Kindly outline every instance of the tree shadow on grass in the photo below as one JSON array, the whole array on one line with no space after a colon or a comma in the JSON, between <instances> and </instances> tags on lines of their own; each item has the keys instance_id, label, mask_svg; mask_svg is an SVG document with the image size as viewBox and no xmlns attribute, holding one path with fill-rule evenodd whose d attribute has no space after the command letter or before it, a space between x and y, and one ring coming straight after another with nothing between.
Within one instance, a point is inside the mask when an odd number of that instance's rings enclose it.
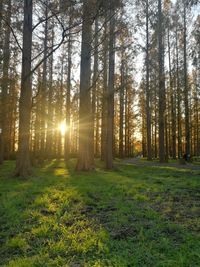
<instances>
[{"instance_id":1,"label":"tree shadow on grass","mask_svg":"<svg viewBox=\"0 0 200 267\"><path fill-rule=\"evenodd\" d=\"M193 267L197 262L197 256L198 249L195 237L180 226L166 219L149 203L148 188L151 192L161 192L166 185L160 177L162 184L157 182L159 174L154 175L154 182L147 178L146 174L139 169L122 167L118 171L108 172L101 169L88 173L78 173L74 172L75 161L71 160L66 170L64 161L54 161L40 170L35 170L36 176L27 181L15 181L14 187L11 181L2 189L4 206L2 207L3 215L1 219L3 226L1 240L3 244L1 251L1 263L7 266L120 266L161 266L161 262L166 266L181 266L182 260L186 266L190 266L190 261L193 260Z\"/></svg>"}]
</instances>

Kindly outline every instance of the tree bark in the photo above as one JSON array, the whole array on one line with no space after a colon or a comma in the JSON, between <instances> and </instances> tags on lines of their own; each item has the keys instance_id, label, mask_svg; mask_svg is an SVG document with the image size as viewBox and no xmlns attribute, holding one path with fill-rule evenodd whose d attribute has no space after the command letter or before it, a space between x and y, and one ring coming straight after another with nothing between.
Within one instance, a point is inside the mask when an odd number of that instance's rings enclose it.
<instances>
[{"instance_id":1,"label":"tree bark","mask_svg":"<svg viewBox=\"0 0 200 267\"><path fill-rule=\"evenodd\" d=\"M48 104L47 108L48 112L47 119L47 128L46 147L46 154L49 159L52 159L53 157L53 148L52 144L53 140L53 128L52 130L53 122L53 104L52 106L53 100L53 67L54 59L53 54L52 54L49 60L49 81L48 100ZM52 24L51 39L51 45L53 48L54 42L54 24Z\"/></svg>"},{"instance_id":2,"label":"tree bark","mask_svg":"<svg viewBox=\"0 0 200 267\"><path fill-rule=\"evenodd\" d=\"M147 134L147 156L148 160L152 160L152 154L151 130L151 119L150 100L150 95L149 76L149 2L150 1L146 0L146 116Z\"/></svg>"},{"instance_id":3,"label":"tree bark","mask_svg":"<svg viewBox=\"0 0 200 267\"><path fill-rule=\"evenodd\" d=\"M98 55L98 23L98 16L95 21L95 28L94 32L95 36L94 41L94 66L92 88L92 118L91 141L91 161L93 165L94 163L94 154L96 154L94 143L95 134L95 120L97 108L97 102L96 104L97 98L97 88L98 70L98 64L99 60Z\"/></svg>"},{"instance_id":4,"label":"tree bark","mask_svg":"<svg viewBox=\"0 0 200 267\"><path fill-rule=\"evenodd\" d=\"M179 57L178 40L178 30L176 25L176 80L177 98L177 115L178 133L178 158L180 159L182 156L182 133L181 116L181 91L180 86L179 69Z\"/></svg>"},{"instance_id":5,"label":"tree bark","mask_svg":"<svg viewBox=\"0 0 200 267\"><path fill-rule=\"evenodd\" d=\"M106 150L107 129L107 107L108 81L108 63L107 58L108 54L107 49L108 51L108 37L107 39L108 29L107 16L105 16L105 27L104 31L103 56L103 87L102 106L102 122L101 129L102 127L101 134L101 160L105 160Z\"/></svg>"},{"instance_id":6,"label":"tree bark","mask_svg":"<svg viewBox=\"0 0 200 267\"><path fill-rule=\"evenodd\" d=\"M71 39L70 32L69 30L68 48L68 57L67 76L67 85L66 104L66 120L67 130L65 134L65 161L67 161L69 160L70 152L70 125L71 107L71 77L72 59L72 54L71 56L72 50L72 44ZM69 15L69 28L71 27L72 21L71 15Z\"/></svg>"},{"instance_id":7,"label":"tree bark","mask_svg":"<svg viewBox=\"0 0 200 267\"><path fill-rule=\"evenodd\" d=\"M187 34L186 15L186 5L184 2L184 12L183 16L184 22L184 96L185 114L185 153L188 155L190 155L190 128L189 121L190 123L189 114L188 95L189 92L188 87L188 83L187 64Z\"/></svg>"},{"instance_id":8,"label":"tree bark","mask_svg":"<svg viewBox=\"0 0 200 267\"><path fill-rule=\"evenodd\" d=\"M106 168L108 169L112 169L113 167L113 150L114 130L114 84L115 64L115 16L111 10L110 29L109 52L109 75L108 86L107 107L107 130L106 151Z\"/></svg>"},{"instance_id":9,"label":"tree bark","mask_svg":"<svg viewBox=\"0 0 200 267\"><path fill-rule=\"evenodd\" d=\"M174 97L173 82L172 77L171 60L171 53L170 38L169 25L168 27L168 39L167 37L168 43L168 52L169 70L169 77L170 93L171 111L172 129L172 155L173 159L176 159L176 112L174 102Z\"/></svg>"},{"instance_id":10,"label":"tree bark","mask_svg":"<svg viewBox=\"0 0 200 267\"><path fill-rule=\"evenodd\" d=\"M80 96L79 119L79 149L78 160L76 168L79 171L89 171L93 169L93 165L91 163L91 148L90 146L91 142L90 137L91 139L91 99L90 95L91 79L91 54L92 46L91 48L92 38L92 19L91 6L92 0L87 0L83 2L83 16L82 33L81 56L80 82Z\"/></svg>"},{"instance_id":11,"label":"tree bark","mask_svg":"<svg viewBox=\"0 0 200 267\"><path fill-rule=\"evenodd\" d=\"M30 129L30 118L32 102L32 87L31 74L30 76L31 70L31 61L32 39L32 0L24 0L24 12L23 35L23 43L22 64L21 87L20 99L19 108L19 135L18 152L18 156L17 158L15 174L18 176L26 177L31 174L30 153L29 149Z\"/></svg>"},{"instance_id":12,"label":"tree bark","mask_svg":"<svg viewBox=\"0 0 200 267\"><path fill-rule=\"evenodd\" d=\"M11 0L9 0L7 9L6 14L6 20L8 25L5 25L6 28L5 33L5 38L3 48L3 64L2 68L3 74L1 88L2 86L2 92L1 96L2 106L1 105L2 110L1 111L2 115L1 119L2 135L2 139L0 149L0 162L3 162L3 159L8 159L9 157L9 150L8 145L9 145L8 141L9 139L8 118L9 109L8 106L8 98L9 78L9 74L10 54L10 38L11 30L9 26L11 25Z\"/></svg>"},{"instance_id":13,"label":"tree bark","mask_svg":"<svg viewBox=\"0 0 200 267\"><path fill-rule=\"evenodd\" d=\"M122 46L121 61L121 81L120 98L120 111L119 134L119 157L122 158L124 157L124 90L125 78L124 71L125 73L124 54L123 48Z\"/></svg>"},{"instance_id":14,"label":"tree bark","mask_svg":"<svg viewBox=\"0 0 200 267\"><path fill-rule=\"evenodd\" d=\"M163 19L162 4L162 0L158 0L158 51L159 71L159 159L161 163L165 162L165 87L164 68L164 56L163 37Z\"/></svg>"},{"instance_id":15,"label":"tree bark","mask_svg":"<svg viewBox=\"0 0 200 267\"><path fill-rule=\"evenodd\" d=\"M44 38L44 54L43 71L42 78L41 97L41 115L40 113L41 121L41 141L40 152L41 162L43 162L45 158L45 150L46 152L45 145L45 141L46 129L45 131L46 125L46 106L47 88L47 55L48 35L48 0L46 0L45 3L45 19Z\"/></svg>"}]
</instances>

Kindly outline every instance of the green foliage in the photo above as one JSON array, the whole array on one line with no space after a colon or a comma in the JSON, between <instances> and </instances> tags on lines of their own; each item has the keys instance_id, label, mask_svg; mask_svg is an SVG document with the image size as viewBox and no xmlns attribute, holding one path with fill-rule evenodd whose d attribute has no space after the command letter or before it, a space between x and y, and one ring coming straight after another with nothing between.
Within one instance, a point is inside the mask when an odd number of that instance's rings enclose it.
<instances>
[{"instance_id":1,"label":"green foliage","mask_svg":"<svg viewBox=\"0 0 200 267\"><path fill-rule=\"evenodd\" d=\"M36 169L33 177L28 180L22 180L11 177L10 171L13 167L13 162L6 162L0 171L0 243L0 266L18 267L57 266L92 266L99 267L110 266L123 267L127 266L184 267L191 266L196 267L200 265L200 247L199 230L200 222L198 214L199 210L200 183L198 170L193 171L184 169L165 167L149 167L118 164L117 171L107 172L102 169L100 162L96 163L100 168L90 173L75 173L73 169L76 161L72 160L67 168L63 162L53 161L41 169Z\"/></svg>"}]
</instances>

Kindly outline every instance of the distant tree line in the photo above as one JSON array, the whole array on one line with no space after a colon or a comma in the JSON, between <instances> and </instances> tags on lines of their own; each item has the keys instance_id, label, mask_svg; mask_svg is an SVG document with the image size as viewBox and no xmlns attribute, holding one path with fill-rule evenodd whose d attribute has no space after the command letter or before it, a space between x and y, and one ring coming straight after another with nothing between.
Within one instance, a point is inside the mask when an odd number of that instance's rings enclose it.
<instances>
[{"instance_id":1,"label":"distant tree line","mask_svg":"<svg viewBox=\"0 0 200 267\"><path fill-rule=\"evenodd\" d=\"M199 115L200 85L200 15L194 20L190 18L191 9L198 5L197 1L188 1L178 0L175 5L171 1L151 0L135 1L131 3L127 0L87 0L83 1L57 0L22 1L2 0L0 4L0 82L0 164L9 159L14 159L17 151L15 175L25 177L31 173L32 164L41 164L46 160L64 157L66 162L72 157L77 157L77 170L92 170L95 166L94 157L102 158L107 169L113 169L113 157L132 157L138 149L138 135L142 137L141 147L143 156L149 159L158 158L163 162L170 158L180 158L183 154L200 155ZM142 79L139 85L136 80L137 57L140 52L144 55L144 68L140 70ZM142 45L138 46L137 35L141 30L142 34L139 39L145 40ZM67 130L62 132L61 125L66 125ZM130 8L134 9L134 13L130 14Z\"/></svg>"}]
</instances>

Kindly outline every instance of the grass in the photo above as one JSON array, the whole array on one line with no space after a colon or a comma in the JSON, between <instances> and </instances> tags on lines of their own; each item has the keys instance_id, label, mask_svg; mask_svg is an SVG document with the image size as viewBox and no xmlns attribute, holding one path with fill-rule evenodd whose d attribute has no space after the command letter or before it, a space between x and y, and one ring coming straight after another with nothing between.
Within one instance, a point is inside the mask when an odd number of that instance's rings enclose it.
<instances>
[{"instance_id":1,"label":"grass","mask_svg":"<svg viewBox=\"0 0 200 267\"><path fill-rule=\"evenodd\" d=\"M118 162L118 169L112 172L107 172L101 168L101 163L96 171L89 173L77 173L73 171L75 162L71 161L67 168L63 162L54 161L43 167L34 170L34 174L30 179L24 180L14 178L10 175L14 162L6 162L0 171L0 266L15 267L45 267L68 266L72 267L85 266L148 267L200 267L200 237L199 233L200 227L199 209L200 199L200 172L196 170L177 169L173 167L145 167L129 165L123 165Z\"/></svg>"},{"instance_id":2,"label":"grass","mask_svg":"<svg viewBox=\"0 0 200 267\"><path fill-rule=\"evenodd\" d=\"M191 162L185 162L187 166L189 164L191 166L200 166L200 157L192 157L192 158ZM143 158L143 157L139 159L139 162L144 162L159 163L159 159L152 159L150 162L147 158ZM176 164L180 165L179 159L175 159L169 158L167 162L163 164Z\"/></svg>"}]
</instances>

